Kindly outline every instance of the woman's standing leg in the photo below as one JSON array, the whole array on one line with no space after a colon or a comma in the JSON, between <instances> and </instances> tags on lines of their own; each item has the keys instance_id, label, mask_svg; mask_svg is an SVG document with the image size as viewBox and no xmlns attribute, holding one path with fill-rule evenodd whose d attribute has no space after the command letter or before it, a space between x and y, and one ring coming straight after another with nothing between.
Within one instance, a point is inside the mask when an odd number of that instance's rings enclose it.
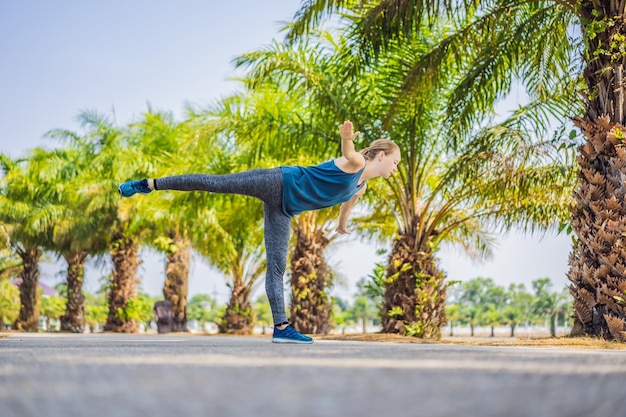
<instances>
[{"instance_id":1,"label":"woman's standing leg","mask_svg":"<svg viewBox=\"0 0 626 417\"><path fill-rule=\"evenodd\" d=\"M286 265L291 228L291 218L285 215L280 207L276 204L264 202L264 222L265 220L264 230L267 264L265 287L272 313L274 323L277 324L287 322L286 311L284 301L284 282L283 282Z\"/></svg>"},{"instance_id":2,"label":"woman's standing leg","mask_svg":"<svg viewBox=\"0 0 626 417\"><path fill-rule=\"evenodd\" d=\"M267 259L266 281L265 286L271 309L274 323L274 330L272 338L272 343L313 343L313 339L300 333L292 326L288 325L284 302L283 279L286 265L291 227L291 218L283 213L281 206L281 198L276 201L264 201L266 255Z\"/></svg>"}]
</instances>

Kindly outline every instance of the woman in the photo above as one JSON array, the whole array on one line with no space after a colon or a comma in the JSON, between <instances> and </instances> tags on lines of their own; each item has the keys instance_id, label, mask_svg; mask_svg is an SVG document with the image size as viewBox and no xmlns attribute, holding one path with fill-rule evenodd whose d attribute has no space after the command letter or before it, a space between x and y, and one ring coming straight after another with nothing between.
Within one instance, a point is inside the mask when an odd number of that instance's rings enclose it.
<instances>
[{"instance_id":1,"label":"woman","mask_svg":"<svg viewBox=\"0 0 626 417\"><path fill-rule=\"evenodd\" d=\"M203 191L240 194L259 198L263 201L264 213L264 232L267 261L267 266L265 287L273 315L274 327L272 343L312 343L313 339L298 332L288 323L284 305L283 278L287 259L291 218L302 211L316 210L341 204L337 232L343 234L350 234L346 227L349 213L360 196L365 192L367 179L379 177L388 178L396 172L401 156L399 147L391 141L384 139L375 140L370 146L357 153L353 141L361 132L353 132L353 124L348 120L340 126L342 156L315 166L304 167L296 166L286 166L270 169L257 169L233 174L219 175L193 174L126 182L119 186L119 193L126 198L138 193L146 194L156 190Z\"/></svg>"}]
</instances>

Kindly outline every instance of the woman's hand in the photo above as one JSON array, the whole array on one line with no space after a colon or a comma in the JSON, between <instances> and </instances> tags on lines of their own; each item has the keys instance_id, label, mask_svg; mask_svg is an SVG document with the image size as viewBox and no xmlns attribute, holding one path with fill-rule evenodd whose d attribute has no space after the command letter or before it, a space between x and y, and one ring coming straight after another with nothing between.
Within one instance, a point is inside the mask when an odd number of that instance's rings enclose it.
<instances>
[{"instance_id":1,"label":"woman's hand","mask_svg":"<svg viewBox=\"0 0 626 417\"><path fill-rule=\"evenodd\" d=\"M339 226L334 230L340 234L350 234L351 232L346 229L346 228L342 226Z\"/></svg>"},{"instance_id":2,"label":"woman's hand","mask_svg":"<svg viewBox=\"0 0 626 417\"><path fill-rule=\"evenodd\" d=\"M340 133L340 137L345 140L353 140L358 136L360 135L360 131L354 132L353 131L353 125L351 121L347 120L342 124L341 124L339 129Z\"/></svg>"}]
</instances>

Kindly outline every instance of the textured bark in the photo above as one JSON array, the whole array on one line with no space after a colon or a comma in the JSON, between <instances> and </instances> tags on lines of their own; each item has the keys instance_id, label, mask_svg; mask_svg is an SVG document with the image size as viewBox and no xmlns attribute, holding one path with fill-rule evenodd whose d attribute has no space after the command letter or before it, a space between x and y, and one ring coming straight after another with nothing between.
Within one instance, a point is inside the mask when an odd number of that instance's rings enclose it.
<instances>
[{"instance_id":1,"label":"textured bark","mask_svg":"<svg viewBox=\"0 0 626 417\"><path fill-rule=\"evenodd\" d=\"M624 184L626 176L626 148L616 136L616 131L624 127L610 123L609 117L603 117L594 122L580 118L575 119L575 124L582 129L588 140L579 150L580 154L578 160L581 168L578 187L575 193L572 208L572 227L577 236L577 242L570 256L570 269L567 276L571 282L570 291L574 299L575 319L573 330L575 334L581 333L611 339L626 341L626 305L623 300L626 289L626 191Z\"/></svg>"},{"instance_id":2,"label":"textured bark","mask_svg":"<svg viewBox=\"0 0 626 417\"><path fill-rule=\"evenodd\" d=\"M626 341L626 253L624 249L626 241L626 148L624 144L624 124L626 51L624 50L626 30L624 11L626 1L612 1L582 2L577 9L582 21L587 50L585 56L587 61L584 76L588 90L585 98L586 116L574 118L574 123L583 131L586 141L579 149L578 161L580 166L579 184L574 194L574 201L571 208L573 229L578 239L570 256L570 268L568 275L575 312L572 334L584 334L622 341Z\"/></svg>"},{"instance_id":3,"label":"textured bark","mask_svg":"<svg viewBox=\"0 0 626 417\"><path fill-rule=\"evenodd\" d=\"M332 327L332 320L331 316L332 306L330 301L329 292L333 279L332 271L328 267L325 261L324 252L329 243L324 231L315 227L315 213L301 214L313 218L303 219L297 224L295 229L296 245L291 260L291 287L290 320L298 331L309 334L328 334Z\"/></svg>"},{"instance_id":4,"label":"textured bark","mask_svg":"<svg viewBox=\"0 0 626 417\"><path fill-rule=\"evenodd\" d=\"M68 265L67 272L67 294L66 313L60 318L61 326L61 330L77 333L83 333L85 326L85 320L84 316L85 300L82 288L84 281L84 266L87 255L87 252L76 252L63 255Z\"/></svg>"},{"instance_id":5,"label":"textured bark","mask_svg":"<svg viewBox=\"0 0 626 417\"><path fill-rule=\"evenodd\" d=\"M167 254L166 278L163 290L164 299L171 302L173 314L171 331L176 332L187 332L187 307L188 285L190 254L190 242L174 233L170 231L169 235L176 250L172 253Z\"/></svg>"},{"instance_id":6,"label":"textured bark","mask_svg":"<svg viewBox=\"0 0 626 417\"><path fill-rule=\"evenodd\" d=\"M109 309L107 321L104 327L104 331L109 331L123 333L132 333L137 332L137 325L133 320L129 319L125 316L125 309L129 300L135 296L136 278L135 274L139 263L137 256L138 246L132 238L124 236L120 233L116 233L113 238L111 254L113 265L113 272L108 297Z\"/></svg>"},{"instance_id":7,"label":"textured bark","mask_svg":"<svg viewBox=\"0 0 626 417\"><path fill-rule=\"evenodd\" d=\"M399 236L394 242L387 270L387 276L384 288L382 310L382 325L384 333L395 333L429 339L439 339L441 335L441 328L446 325L445 310L446 287L444 283L445 276L436 266L432 250L426 245L417 246L418 239L415 232L417 219L412 228Z\"/></svg>"},{"instance_id":8,"label":"textured bark","mask_svg":"<svg viewBox=\"0 0 626 417\"><path fill-rule=\"evenodd\" d=\"M219 332L228 334L247 335L252 334L254 319L252 308L249 300L250 292L250 288L241 284L234 284L229 302L222 319L218 325Z\"/></svg>"},{"instance_id":9,"label":"textured bark","mask_svg":"<svg viewBox=\"0 0 626 417\"><path fill-rule=\"evenodd\" d=\"M19 250L18 253L22 260L23 266L20 276L22 281L19 288L20 292L20 309L18 318L13 325L15 330L27 332L38 332L39 326L39 281L40 271L38 262L42 254L41 250L37 248L27 248L29 249Z\"/></svg>"}]
</instances>

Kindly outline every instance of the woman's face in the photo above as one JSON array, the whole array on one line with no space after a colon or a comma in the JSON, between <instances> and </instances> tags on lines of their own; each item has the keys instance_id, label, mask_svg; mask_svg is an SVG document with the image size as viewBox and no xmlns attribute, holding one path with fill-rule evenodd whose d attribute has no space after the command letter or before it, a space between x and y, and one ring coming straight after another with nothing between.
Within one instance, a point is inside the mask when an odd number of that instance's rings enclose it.
<instances>
[{"instance_id":1,"label":"woman's face","mask_svg":"<svg viewBox=\"0 0 626 417\"><path fill-rule=\"evenodd\" d=\"M397 167L401 159L401 154L399 150L396 150L388 155L383 152L381 152L382 157L381 157L379 169L379 174L384 178L388 178L393 175L397 171Z\"/></svg>"}]
</instances>

